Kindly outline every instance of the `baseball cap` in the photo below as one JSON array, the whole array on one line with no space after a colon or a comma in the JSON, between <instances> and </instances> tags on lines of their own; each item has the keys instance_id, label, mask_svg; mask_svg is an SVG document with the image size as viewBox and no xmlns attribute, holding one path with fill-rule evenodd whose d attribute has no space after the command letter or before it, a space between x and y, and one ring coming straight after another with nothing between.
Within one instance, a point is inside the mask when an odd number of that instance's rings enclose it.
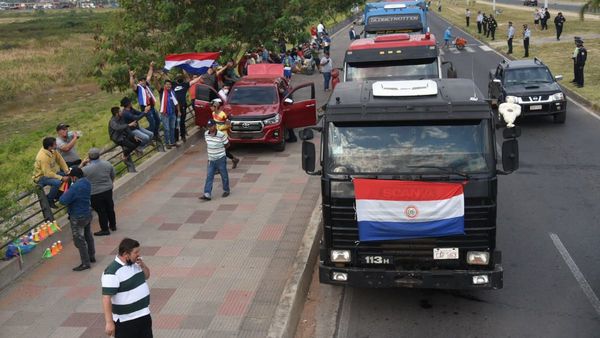
<instances>
[{"instance_id":1,"label":"baseball cap","mask_svg":"<svg viewBox=\"0 0 600 338\"><path fill-rule=\"evenodd\" d=\"M92 160L98 159L99 158L101 153L100 149L96 148L90 148L88 152L88 157Z\"/></svg>"},{"instance_id":2,"label":"baseball cap","mask_svg":"<svg viewBox=\"0 0 600 338\"><path fill-rule=\"evenodd\" d=\"M81 168L77 167L73 168L72 168L69 173L69 176L80 178L84 176L84 174Z\"/></svg>"},{"instance_id":3,"label":"baseball cap","mask_svg":"<svg viewBox=\"0 0 600 338\"><path fill-rule=\"evenodd\" d=\"M213 127L212 126L216 125L216 123L213 119L209 119L207 123L208 128L209 127Z\"/></svg>"},{"instance_id":4,"label":"baseball cap","mask_svg":"<svg viewBox=\"0 0 600 338\"><path fill-rule=\"evenodd\" d=\"M218 98L216 98L211 101L211 105L222 104L222 100Z\"/></svg>"},{"instance_id":5,"label":"baseball cap","mask_svg":"<svg viewBox=\"0 0 600 338\"><path fill-rule=\"evenodd\" d=\"M56 128L56 132L57 131L69 128L70 126L67 124L63 123L59 123Z\"/></svg>"}]
</instances>

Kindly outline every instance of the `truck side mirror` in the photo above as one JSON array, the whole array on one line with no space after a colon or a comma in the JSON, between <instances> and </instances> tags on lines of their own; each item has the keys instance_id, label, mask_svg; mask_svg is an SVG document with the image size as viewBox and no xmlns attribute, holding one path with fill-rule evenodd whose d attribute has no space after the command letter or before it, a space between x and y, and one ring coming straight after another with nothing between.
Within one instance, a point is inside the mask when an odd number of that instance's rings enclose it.
<instances>
[{"instance_id":1,"label":"truck side mirror","mask_svg":"<svg viewBox=\"0 0 600 338\"><path fill-rule=\"evenodd\" d=\"M289 97L285 99L284 102L286 104L293 104L294 101L290 98Z\"/></svg>"},{"instance_id":2,"label":"truck side mirror","mask_svg":"<svg viewBox=\"0 0 600 338\"><path fill-rule=\"evenodd\" d=\"M302 129L299 133L299 135L300 139L305 140L303 141L309 140L314 138L314 134L312 130L307 128L306 129Z\"/></svg>"},{"instance_id":3,"label":"truck side mirror","mask_svg":"<svg viewBox=\"0 0 600 338\"><path fill-rule=\"evenodd\" d=\"M314 172L315 168L315 161L316 157L315 146L312 142L303 141L302 146L302 168L305 172L310 174Z\"/></svg>"},{"instance_id":4,"label":"truck side mirror","mask_svg":"<svg viewBox=\"0 0 600 338\"><path fill-rule=\"evenodd\" d=\"M509 173L514 171L519 168L519 157L518 142L516 139L512 139L503 142L502 147L502 160L503 170ZM513 129L512 127L508 129ZM314 144L313 149L314 151ZM313 165L314 168L314 162Z\"/></svg>"},{"instance_id":5,"label":"truck side mirror","mask_svg":"<svg viewBox=\"0 0 600 338\"><path fill-rule=\"evenodd\" d=\"M559 81L563 79L563 75L556 75L555 78L556 81Z\"/></svg>"},{"instance_id":6,"label":"truck side mirror","mask_svg":"<svg viewBox=\"0 0 600 338\"><path fill-rule=\"evenodd\" d=\"M496 78L495 77L492 81L492 82L497 84L501 84L502 82L500 79Z\"/></svg>"}]
</instances>

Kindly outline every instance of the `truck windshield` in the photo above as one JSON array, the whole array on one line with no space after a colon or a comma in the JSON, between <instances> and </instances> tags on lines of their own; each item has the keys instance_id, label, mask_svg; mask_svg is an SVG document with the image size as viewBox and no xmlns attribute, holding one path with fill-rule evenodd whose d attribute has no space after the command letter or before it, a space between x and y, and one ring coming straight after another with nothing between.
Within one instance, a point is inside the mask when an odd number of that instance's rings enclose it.
<instances>
[{"instance_id":1,"label":"truck windshield","mask_svg":"<svg viewBox=\"0 0 600 338\"><path fill-rule=\"evenodd\" d=\"M422 59L401 60L391 61L366 62L348 63L346 65L345 81L359 81L368 80L387 79L391 78L398 79L430 79L439 77L437 58L426 58Z\"/></svg>"},{"instance_id":2,"label":"truck windshield","mask_svg":"<svg viewBox=\"0 0 600 338\"><path fill-rule=\"evenodd\" d=\"M371 125L343 123L330 123L328 127L327 164L326 169L328 173L337 174L391 174L422 173L441 174L440 170L432 167L441 167L464 173L476 173L489 172L492 163L491 144L487 120L461 120L455 121L432 122L426 125L414 123L387 123L383 125Z\"/></svg>"},{"instance_id":3,"label":"truck windshield","mask_svg":"<svg viewBox=\"0 0 600 338\"><path fill-rule=\"evenodd\" d=\"M244 105L271 105L277 103L277 95L275 87L269 86L246 86L236 87L234 86L232 91L230 94L228 101L229 104Z\"/></svg>"},{"instance_id":4,"label":"truck windshield","mask_svg":"<svg viewBox=\"0 0 600 338\"><path fill-rule=\"evenodd\" d=\"M554 80L548 69L544 67L533 67L531 68L527 68L507 69L505 72L505 81L504 79L506 85L518 85L540 83L553 83Z\"/></svg>"}]
</instances>

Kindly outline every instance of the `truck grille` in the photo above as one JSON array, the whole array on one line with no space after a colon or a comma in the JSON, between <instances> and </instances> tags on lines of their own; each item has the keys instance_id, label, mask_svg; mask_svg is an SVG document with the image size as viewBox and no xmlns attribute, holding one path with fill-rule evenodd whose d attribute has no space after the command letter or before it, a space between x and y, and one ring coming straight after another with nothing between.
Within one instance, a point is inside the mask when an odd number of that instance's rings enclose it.
<instances>
[{"instance_id":1,"label":"truck grille","mask_svg":"<svg viewBox=\"0 0 600 338\"><path fill-rule=\"evenodd\" d=\"M262 122L258 121L232 121L231 124L231 130L233 131L244 132L251 132L260 131L264 128Z\"/></svg>"},{"instance_id":2,"label":"truck grille","mask_svg":"<svg viewBox=\"0 0 600 338\"><path fill-rule=\"evenodd\" d=\"M490 251L495 248L495 204L470 204L467 198L465 202L465 235L442 237L391 241L359 242L358 229L353 205L340 206L339 204L329 207L329 222L325 223L326 232L331 234L331 247L337 249L354 249L355 255L382 255L393 256L396 268L413 269L430 269L435 267L454 268L463 267L466 253L473 250ZM433 248L459 248L460 256L459 261L449 261L433 260Z\"/></svg>"}]
</instances>

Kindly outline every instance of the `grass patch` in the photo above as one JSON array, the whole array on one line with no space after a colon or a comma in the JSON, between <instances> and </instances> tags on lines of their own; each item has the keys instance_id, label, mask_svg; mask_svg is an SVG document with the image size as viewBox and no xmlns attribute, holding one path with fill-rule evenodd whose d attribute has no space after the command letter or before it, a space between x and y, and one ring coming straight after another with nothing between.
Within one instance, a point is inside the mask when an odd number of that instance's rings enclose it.
<instances>
[{"instance_id":1,"label":"grass patch","mask_svg":"<svg viewBox=\"0 0 600 338\"><path fill-rule=\"evenodd\" d=\"M466 28L464 16L466 6L465 2L452 0L446 5L441 13L435 12L470 34L487 43L497 50L506 53L508 49L506 41L508 21L512 21L516 29L516 35L513 41L513 56L520 59L524 53L522 41L522 24L528 24L532 32L532 36L530 40L530 58L537 57L547 64L555 75L560 74L564 75L564 80L561 84L591 101L595 109L600 109L600 65L597 61L600 51L600 33L598 29L600 21L588 18L584 21L580 21L575 13L563 12L567 20L561 37L561 41L557 41L553 21L548 22L549 29L544 31L536 30L533 26L533 8L525 7L518 9L513 6L503 6L496 3L496 8L502 10L501 14L495 17L498 23L495 41L478 34L475 20L477 11L492 13L492 6L488 4L476 3L469 4L472 14L470 27ZM573 80L573 62L571 58L574 46L573 36L582 36L585 42L585 46L588 52L588 56L585 68L585 88L578 88L568 81ZM551 20L553 20L558 11L553 10ZM455 29L454 35L461 35Z\"/></svg>"}]
</instances>

